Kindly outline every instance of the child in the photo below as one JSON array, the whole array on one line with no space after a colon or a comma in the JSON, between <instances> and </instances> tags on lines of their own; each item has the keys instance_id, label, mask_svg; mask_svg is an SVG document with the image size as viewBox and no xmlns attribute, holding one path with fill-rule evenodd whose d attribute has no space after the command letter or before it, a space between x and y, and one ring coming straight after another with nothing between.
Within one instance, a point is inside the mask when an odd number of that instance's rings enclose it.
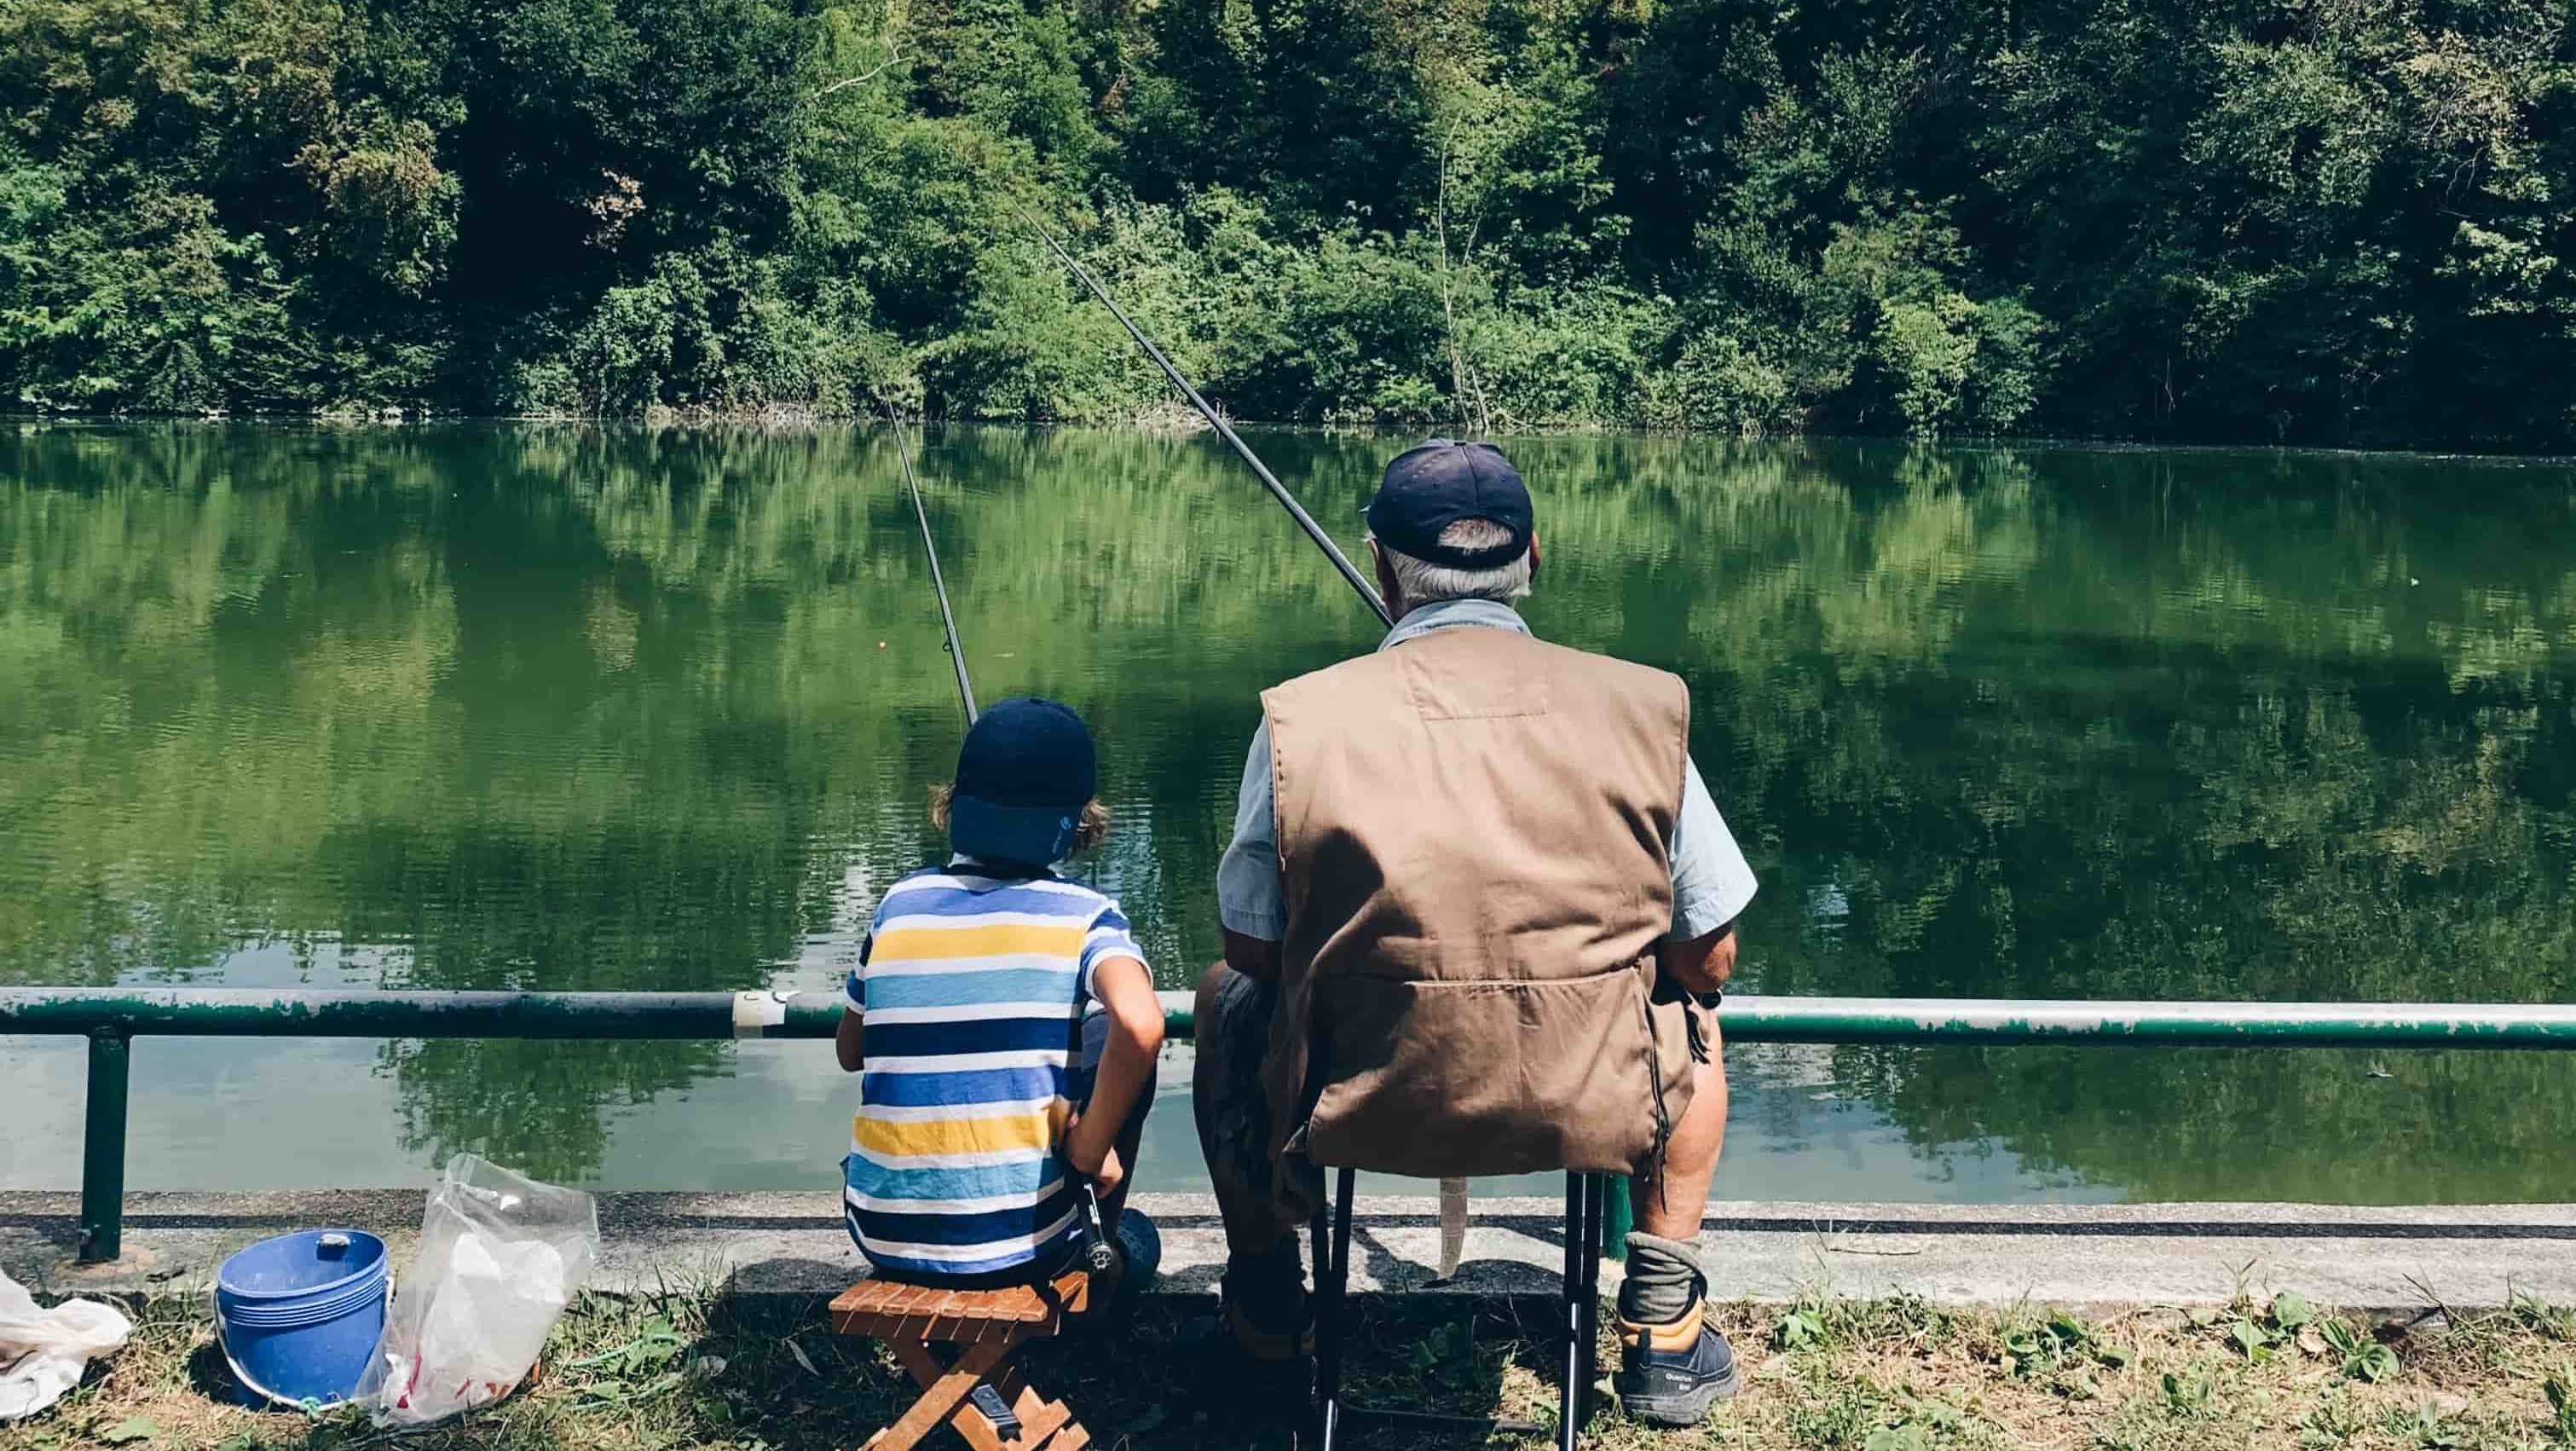
<instances>
[{"instance_id":1,"label":"child","mask_svg":"<svg viewBox=\"0 0 2576 1451\"><path fill-rule=\"evenodd\" d=\"M1097 767L1092 739L1076 713L1048 700L1014 699L995 704L966 734L953 784L933 795L932 819L949 832L951 861L899 880L879 903L836 1037L840 1066L863 1077L846 1171L845 1214L853 1238L880 1276L964 1288L1033 1283L1058 1274L1082 1248L1082 1180L1098 1194L1101 1234L1112 1243L1163 1037L1163 1016L1148 970L1115 901L1054 875L1049 866L1104 839L1109 813L1093 798Z\"/></svg>"}]
</instances>

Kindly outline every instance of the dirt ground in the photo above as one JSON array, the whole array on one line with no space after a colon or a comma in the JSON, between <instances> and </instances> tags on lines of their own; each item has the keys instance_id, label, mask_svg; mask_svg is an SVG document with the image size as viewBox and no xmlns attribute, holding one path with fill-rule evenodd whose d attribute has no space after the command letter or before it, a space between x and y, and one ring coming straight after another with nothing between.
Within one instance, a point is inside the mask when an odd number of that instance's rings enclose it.
<instances>
[{"instance_id":1,"label":"dirt ground","mask_svg":"<svg viewBox=\"0 0 2576 1451\"><path fill-rule=\"evenodd\" d=\"M2576 1311L2526 1301L2505 1312L2454 1318L2435 1307L2401 1321L2365 1322L2285 1297L2216 1313L2147 1309L2086 1323L2035 1305L2000 1313L1943 1309L1908 1300L1727 1306L1719 1319L1748 1366L1745 1392L1693 1431L1655 1431L1623 1421L1606 1397L1587 1426L1586 1445L1627 1451L1704 1446L1919 1451L1937 1448L2506 1448L2576 1446ZM500 1404L428 1431L379 1431L354 1412L253 1411L237 1405L201 1299L145 1301L132 1344L48 1413L0 1429L0 1451L347 1451L399 1442L428 1451L849 1451L909 1402L909 1387L877 1345L833 1339L818 1302L678 1293L583 1299L559 1327L534 1381ZM1348 1378L1355 1401L1553 1422L1558 1393L1543 1303L1417 1297L1364 1301ZM1262 1419L1240 1388L1192 1372L1178 1343L1182 1320L1203 1303L1150 1299L1127 1320L1040 1348L1026 1360L1039 1387L1068 1398L1101 1447L1288 1447L1289 1432ZM1359 1424L1349 1444L1547 1446L1550 1436L1439 1436Z\"/></svg>"}]
</instances>

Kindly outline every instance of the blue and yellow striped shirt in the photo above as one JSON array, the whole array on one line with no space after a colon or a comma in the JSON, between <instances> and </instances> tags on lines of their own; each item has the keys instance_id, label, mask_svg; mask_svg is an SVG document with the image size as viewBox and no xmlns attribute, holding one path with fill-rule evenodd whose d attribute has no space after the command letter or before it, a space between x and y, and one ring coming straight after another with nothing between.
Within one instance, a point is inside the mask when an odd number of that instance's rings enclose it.
<instances>
[{"instance_id":1,"label":"blue and yellow striped shirt","mask_svg":"<svg viewBox=\"0 0 2576 1451\"><path fill-rule=\"evenodd\" d=\"M845 1210L852 1236L873 1265L914 1275L971 1275L1012 1269L1058 1251L1079 1227L1075 1192L1057 1149L1072 1108L1066 1085L1097 963L1119 955L1143 959L1115 902L1086 886L1051 878L991 877L964 858L896 882L878 906L862 966L848 978L848 1005L864 1018L864 1064L846 1171Z\"/></svg>"}]
</instances>

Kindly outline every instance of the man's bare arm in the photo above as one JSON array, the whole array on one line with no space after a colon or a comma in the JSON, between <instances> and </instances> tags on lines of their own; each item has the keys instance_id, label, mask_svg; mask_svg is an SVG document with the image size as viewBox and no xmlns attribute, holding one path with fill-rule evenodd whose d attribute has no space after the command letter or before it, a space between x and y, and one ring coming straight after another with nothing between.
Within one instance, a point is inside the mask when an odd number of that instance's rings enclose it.
<instances>
[{"instance_id":1,"label":"man's bare arm","mask_svg":"<svg viewBox=\"0 0 2576 1451\"><path fill-rule=\"evenodd\" d=\"M863 1020L860 1014L845 1008L835 1033L835 1046L838 1063L845 1072L859 1072L864 1064L864 1039Z\"/></svg>"},{"instance_id":2,"label":"man's bare arm","mask_svg":"<svg viewBox=\"0 0 2576 1451\"><path fill-rule=\"evenodd\" d=\"M1264 983L1276 982L1280 972L1280 946L1278 942L1246 936L1229 929L1221 929L1225 963L1239 974Z\"/></svg>"},{"instance_id":3,"label":"man's bare arm","mask_svg":"<svg viewBox=\"0 0 2576 1451\"><path fill-rule=\"evenodd\" d=\"M1735 964L1737 947L1733 921L1705 935L1680 943L1667 942L1657 945L1658 967L1663 978L1692 994L1720 992L1731 977Z\"/></svg>"}]
</instances>

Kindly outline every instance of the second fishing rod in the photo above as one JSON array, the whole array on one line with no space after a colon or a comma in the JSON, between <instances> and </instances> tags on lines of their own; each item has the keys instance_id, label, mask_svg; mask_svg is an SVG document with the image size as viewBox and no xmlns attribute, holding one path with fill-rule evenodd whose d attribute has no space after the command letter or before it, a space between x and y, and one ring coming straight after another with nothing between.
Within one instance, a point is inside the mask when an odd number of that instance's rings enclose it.
<instances>
[{"instance_id":1,"label":"second fishing rod","mask_svg":"<svg viewBox=\"0 0 2576 1451\"><path fill-rule=\"evenodd\" d=\"M1153 361L1186 400L1234 451L1385 626L1392 628L1396 621L1379 592L1218 411L1200 393L1155 341L1123 310L1096 277L1073 256L1046 227L1014 205L1012 209L1070 273L1109 311L1148 358Z\"/></svg>"},{"instance_id":2,"label":"second fishing rod","mask_svg":"<svg viewBox=\"0 0 2576 1451\"><path fill-rule=\"evenodd\" d=\"M1397 619L1379 592L1216 409L1197 390L1162 349L1116 302L1102 283L1042 224L1014 205L1012 209L1074 277L1101 303L1201 416L1234 451L1386 627L1392 630ZM1459 1177L1439 1179L1440 1274L1443 1279L1455 1273L1462 1259L1468 1220L1468 1183ZM1338 1274L1347 1275L1350 1183L1346 1177L1329 1251L1322 1216L1315 1221L1313 1254L1320 1288L1328 1261L1339 1264ZM1317 1398L1324 1409L1320 1428L1325 1446L1332 1445L1338 1420L1339 1336L1328 1339L1318 1362ZM1569 1321L1569 1366L1574 1365L1580 1325ZM1445 1423L1443 1417L1416 1417L1431 1423ZM1411 1414L1375 1411L1380 1416ZM1567 1384L1576 1383L1569 1368ZM1570 1430L1563 1444L1571 1445Z\"/></svg>"}]
</instances>

